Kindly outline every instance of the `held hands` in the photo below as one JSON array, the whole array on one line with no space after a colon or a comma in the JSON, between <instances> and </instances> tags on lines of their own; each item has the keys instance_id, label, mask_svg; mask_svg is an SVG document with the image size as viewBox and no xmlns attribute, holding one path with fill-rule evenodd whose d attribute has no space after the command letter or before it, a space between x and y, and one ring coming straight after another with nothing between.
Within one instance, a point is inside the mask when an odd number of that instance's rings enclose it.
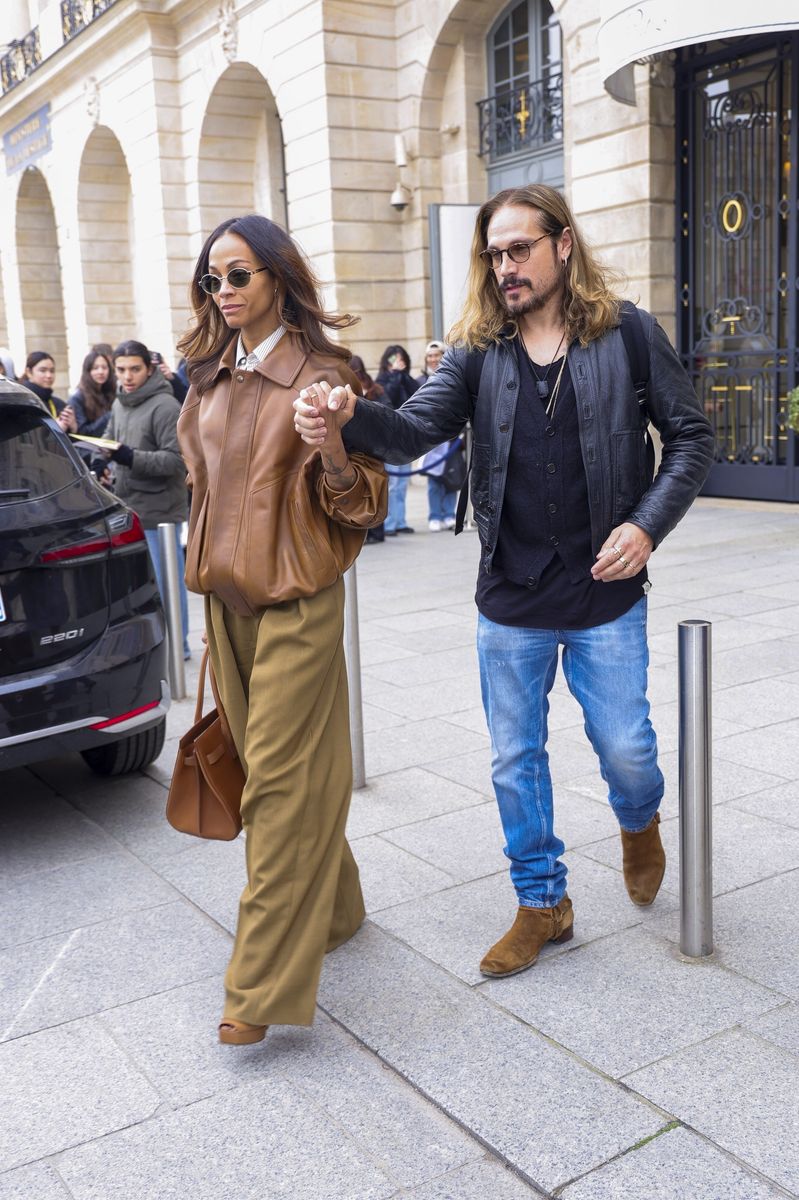
<instances>
[{"instance_id":1,"label":"held hands","mask_svg":"<svg viewBox=\"0 0 799 1200\"><path fill-rule=\"evenodd\" d=\"M651 537L635 524L627 522L613 529L605 540L591 571L592 577L596 580L608 582L631 579L645 566L652 552L653 544Z\"/></svg>"},{"instance_id":2,"label":"held hands","mask_svg":"<svg viewBox=\"0 0 799 1200\"><path fill-rule=\"evenodd\" d=\"M294 423L296 431L307 444L333 450L342 446L341 428L354 416L356 397L349 385L331 388L327 382L321 381L301 390L293 405L295 412Z\"/></svg>"}]
</instances>

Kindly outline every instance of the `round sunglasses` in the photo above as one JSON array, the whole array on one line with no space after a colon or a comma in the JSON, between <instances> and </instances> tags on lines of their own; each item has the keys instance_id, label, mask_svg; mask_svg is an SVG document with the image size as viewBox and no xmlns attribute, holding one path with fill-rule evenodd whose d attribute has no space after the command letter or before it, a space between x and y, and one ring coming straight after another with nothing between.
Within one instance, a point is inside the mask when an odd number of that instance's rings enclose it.
<instances>
[{"instance_id":1,"label":"round sunglasses","mask_svg":"<svg viewBox=\"0 0 799 1200\"><path fill-rule=\"evenodd\" d=\"M199 284L203 291L210 295L216 294L220 291L225 280L236 290L240 290L248 286L252 276L268 269L267 266L250 271L244 268L233 268L224 276L219 276L209 273L202 276L199 280Z\"/></svg>"}]
</instances>

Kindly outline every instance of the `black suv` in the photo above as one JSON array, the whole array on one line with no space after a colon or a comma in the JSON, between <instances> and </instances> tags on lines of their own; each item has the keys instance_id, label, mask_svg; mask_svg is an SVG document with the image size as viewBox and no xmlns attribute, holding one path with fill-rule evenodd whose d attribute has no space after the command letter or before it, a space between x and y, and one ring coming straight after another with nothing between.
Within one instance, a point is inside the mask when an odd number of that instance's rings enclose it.
<instances>
[{"instance_id":1,"label":"black suv","mask_svg":"<svg viewBox=\"0 0 799 1200\"><path fill-rule=\"evenodd\" d=\"M69 439L31 392L0 377L0 770L79 750L92 770L111 775L136 770L153 761L162 749L170 697L167 681L165 620L145 537L138 517L96 481Z\"/></svg>"}]
</instances>

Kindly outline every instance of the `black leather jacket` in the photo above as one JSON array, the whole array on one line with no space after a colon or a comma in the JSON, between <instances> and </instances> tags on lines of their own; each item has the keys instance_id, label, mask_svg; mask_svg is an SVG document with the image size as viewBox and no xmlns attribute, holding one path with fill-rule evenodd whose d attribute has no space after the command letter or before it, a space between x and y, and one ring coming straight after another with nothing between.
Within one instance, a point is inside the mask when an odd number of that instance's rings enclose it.
<instances>
[{"instance_id":1,"label":"black leather jacket","mask_svg":"<svg viewBox=\"0 0 799 1200\"><path fill-rule=\"evenodd\" d=\"M654 480L648 467L641 418L622 336L618 327L584 347L576 344L569 349L569 363L575 391L582 457L587 479L593 550L597 553L611 529L627 520L646 530L656 547L686 513L707 475L713 459L714 437L690 381L662 328L650 314L640 309L651 359L646 413L662 439L662 461ZM346 446L394 464L405 464L461 432L468 421L472 421L473 441L470 488L474 514L482 545L482 568L490 571L498 534L519 386L517 360L512 343L502 340L487 349L477 396L470 395L469 381L476 374L467 368L469 353L463 348L448 349L439 368L398 411L358 400L353 418L342 431Z\"/></svg>"}]
</instances>

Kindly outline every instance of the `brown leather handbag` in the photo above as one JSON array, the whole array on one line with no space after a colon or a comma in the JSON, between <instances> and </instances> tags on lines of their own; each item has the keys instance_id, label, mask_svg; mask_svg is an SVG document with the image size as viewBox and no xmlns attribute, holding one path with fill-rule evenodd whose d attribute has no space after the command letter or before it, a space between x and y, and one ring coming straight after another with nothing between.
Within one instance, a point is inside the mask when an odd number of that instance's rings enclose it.
<instances>
[{"instance_id":1,"label":"brown leather handbag","mask_svg":"<svg viewBox=\"0 0 799 1200\"><path fill-rule=\"evenodd\" d=\"M208 654L206 647L201 664L194 724L181 739L167 801L166 816L170 824L179 831L206 839L231 840L237 837L242 827L240 808L245 776L218 694L212 667L210 675L216 708L202 717Z\"/></svg>"}]
</instances>

